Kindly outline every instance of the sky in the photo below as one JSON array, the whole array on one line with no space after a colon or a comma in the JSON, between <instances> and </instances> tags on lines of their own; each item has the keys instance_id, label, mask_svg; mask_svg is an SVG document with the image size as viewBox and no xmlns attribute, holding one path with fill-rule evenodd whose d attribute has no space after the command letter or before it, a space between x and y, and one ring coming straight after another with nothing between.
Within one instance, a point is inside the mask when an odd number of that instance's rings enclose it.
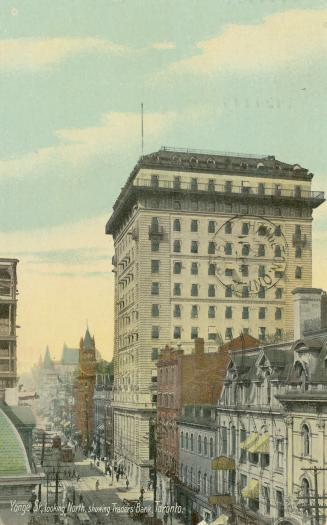
<instances>
[{"instance_id":1,"label":"sky","mask_svg":"<svg viewBox=\"0 0 327 525\"><path fill-rule=\"evenodd\" d=\"M38 360L48 344L53 358L59 358L64 344L76 347L88 324L103 357L110 360L113 349L113 275L111 271L112 241L103 231L119 191L141 154L140 104L144 103L144 135L145 153L167 146L274 155L280 160L304 166L314 173L313 189L327 190L326 168L327 86L327 0L47 0L0 0L0 257L19 258L18 349L19 370L25 371ZM327 205L315 211L314 234L314 285L326 288Z\"/></svg>"}]
</instances>

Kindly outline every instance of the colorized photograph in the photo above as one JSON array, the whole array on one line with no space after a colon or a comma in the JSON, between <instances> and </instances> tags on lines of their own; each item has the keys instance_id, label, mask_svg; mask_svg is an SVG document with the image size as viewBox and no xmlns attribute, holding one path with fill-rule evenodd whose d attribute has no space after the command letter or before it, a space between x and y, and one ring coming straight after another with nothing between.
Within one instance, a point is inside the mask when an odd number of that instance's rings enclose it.
<instances>
[{"instance_id":1,"label":"colorized photograph","mask_svg":"<svg viewBox=\"0 0 327 525\"><path fill-rule=\"evenodd\" d=\"M327 209L324 198L327 187L327 0L0 0L0 525L242 525L327 525Z\"/></svg>"}]
</instances>

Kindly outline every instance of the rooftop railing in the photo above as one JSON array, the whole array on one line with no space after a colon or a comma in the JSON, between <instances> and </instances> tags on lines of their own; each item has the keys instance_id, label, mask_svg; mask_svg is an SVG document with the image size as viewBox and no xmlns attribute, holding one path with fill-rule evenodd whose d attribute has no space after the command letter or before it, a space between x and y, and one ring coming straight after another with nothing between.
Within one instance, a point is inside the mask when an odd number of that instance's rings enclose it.
<instances>
[{"instance_id":1,"label":"rooftop railing","mask_svg":"<svg viewBox=\"0 0 327 525\"><path fill-rule=\"evenodd\" d=\"M162 189L167 189L181 191L216 193L228 195L243 195L244 197L251 196L284 198L305 199L324 200L324 191L311 191L298 188L291 189L270 187L266 186L263 188L259 186L240 186L220 184L210 180L208 183L197 182L196 185L194 182L174 181L163 180L159 178L154 182L149 179L142 178L134 179L134 186L146 188L151 188L155 190Z\"/></svg>"}]
</instances>

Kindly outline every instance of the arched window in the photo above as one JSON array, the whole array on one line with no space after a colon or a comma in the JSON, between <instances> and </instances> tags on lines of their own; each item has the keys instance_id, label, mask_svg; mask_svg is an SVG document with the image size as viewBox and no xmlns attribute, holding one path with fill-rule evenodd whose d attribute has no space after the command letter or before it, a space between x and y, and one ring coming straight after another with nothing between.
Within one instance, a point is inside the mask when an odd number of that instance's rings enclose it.
<instances>
[{"instance_id":1,"label":"arched window","mask_svg":"<svg viewBox=\"0 0 327 525\"><path fill-rule=\"evenodd\" d=\"M197 486L197 487L200 492L201 486L201 471L198 471Z\"/></svg>"},{"instance_id":2,"label":"arched window","mask_svg":"<svg viewBox=\"0 0 327 525\"><path fill-rule=\"evenodd\" d=\"M305 478L303 478L301 484L301 495L303 499L301 499L301 502L303 502L304 507L303 509L306 515L307 514L311 514L310 497L310 486L309 481Z\"/></svg>"},{"instance_id":3,"label":"arched window","mask_svg":"<svg viewBox=\"0 0 327 525\"><path fill-rule=\"evenodd\" d=\"M210 475L209 482L209 495L213 495L213 480L212 475Z\"/></svg>"},{"instance_id":4,"label":"arched window","mask_svg":"<svg viewBox=\"0 0 327 525\"><path fill-rule=\"evenodd\" d=\"M183 431L181 431L180 438L181 448L184 448L184 435Z\"/></svg>"},{"instance_id":5,"label":"arched window","mask_svg":"<svg viewBox=\"0 0 327 525\"><path fill-rule=\"evenodd\" d=\"M184 468L184 481L187 485L188 481L188 469L187 464Z\"/></svg>"},{"instance_id":6,"label":"arched window","mask_svg":"<svg viewBox=\"0 0 327 525\"><path fill-rule=\"evenodd\" d=\"M193 469L191 466L190 471L190 485L193 486L193 480L194 482L193 477Z\"/></svg>"},{"instance_id":7,"label":"arched window","mask_svg":"<svg viewBox=\"0 0 327 525\"><path fill-rule=\"evenodd\" d=\"M207 492L207 474L205 473L203 477L203 492L206 496Z\"/></svg>"},{"instance_id":8,"label":"arched window","mask_svg":"<svg viewBox=\"0 0 327 525\"><path fill-rule=\"evenodd\" d=\"M178 218L174 219L173 228L174 231L181 231L181 226L180 219L176 219Z\"/></svg>"},{"instance_id":9,"label":"arched window","mask_svg":"<svg viewBox=\"0 0 327 525\"><path fill-rule=\"evenodd\" d=\"M189 447L189 437L188 432L186 432L185 439L185 447L187 451Z\"/></svg>"},{"instance_id":10,"label":"arched window","mask_svg":"<svg viewBox=\"0 0 327 525\"><path fill-rule=\"evenodd\" d=\"M159 221L157 217L152 217L151 222L151 229L152 233L158 233L159 231Z\"/></svg>"},{"instance_id":11,"label":"arched window","mask_svg":"<svg viewBox=\"0 0 327 525\"><path fill-rule=\"evenodd\" d=\"M190 450L193 451L194 449L194 438L193 433L191 433L190 440Z\"/></svg>"},{"instance_id":12,"label":"arched window","mask_svg":"<svg viewBox=\"0 0 327 525\"><path fill-rule=\"evenodd\" d=\"M210 454L210 458L213 458L214 454L214 446L213 439L211 436L210 441L210 446L209 444L210 452L209 450Z\"/></svg>"},{"instance_id":13,"label":"arched window","mask_svg":"<svg viewBox=\"0 0 327 525\"><path fill-rule=\"evenodd\" d=\"M303 455L305 456L309 456L310 454L310 433L309 428L305 423L302 427L303 448Z\"/></svg>"},{"instance_id":14,"label":"arched window","mask_svg":"<svg viewBox=\"0 0 327 525\"><path fill-rule=\"evenodd\" d=\"M180 476L182 481L183 481L184 469L184 467L182 463L180 466Z\"/></svg>"},{"instance_id":15,"label":"arched window","mask_svg":"<svg viewBox=\"0 0 327 525\"><path fill-rule=\"evenodd\" d=\"M206 457L208 453L207 438L208 437L204 437L204 454Z\"/></svg>"},{"instance_id":16,"label":"arched window","mask_svg":"<svg viewBox=\"0 0 327 525\"><path fill-rule=\"evenodd\" d=\"M202 440L200 434L198 437L198 453L201 454L202 452Z\"/></svg>"}]
</instances>

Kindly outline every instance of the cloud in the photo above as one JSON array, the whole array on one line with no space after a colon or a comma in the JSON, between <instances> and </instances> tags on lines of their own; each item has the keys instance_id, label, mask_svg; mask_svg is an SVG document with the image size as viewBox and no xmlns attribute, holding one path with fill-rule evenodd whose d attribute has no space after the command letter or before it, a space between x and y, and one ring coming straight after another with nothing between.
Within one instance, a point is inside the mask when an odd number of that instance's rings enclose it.
<instances>
[{"instance_id":1,"label":"cloud","mask_svg":"<svg viewBox=\"0 0 327 525\"><path fill-rule=\"evenodd\" d=\"M116 44L104 39L96 38L19 38L17 39L6 39L0 40L0 70L24 70L28 69L33 70L56 65L74 56L89 53L123 54L130 52L130 48L126 46Z\"/></svg>"},{"instance_id":2,"label":"cloud","mask_svg":"<svg viewBox=\"0 0 327 525\"><path fill-rule=\"evenodd\" d=\"M166 71L170 73L212 74L222 71L233 71L264 70L287 65L294 62L304 62L312 59L325 57L327 49L327 9L320 10L295 10L277 13L266 17L261 23L249 25L227 25L220 35L197 43L197 53L190 57L171 63Z\"/></svg>"},{"instance_id":3,"label":"cloud","mask_svg":"<svg viewBox=\"0 0 327 525\"><path fill-rule=\"evenodd\" d=\"M129 148L140 143L140 115L136 113L111 113L104 115L97 127L63 129L55 131L56 145L42 148L34 152L30 152L18 158L0 160L0 177L22 177L26 175L37 175L41 172L51 167L66 166L77 167L81 165L85 165L97 157L107 157L128 144ZM152 140L156 140L172 126L176 118L176 114L171 112L144 113L144 125L147 134Z\"/></svg>"},{"instance_id":4,"label":"cloud","mask_svg":"<svg viewBox=\"0 0 327 525\"><path fill-rule=\"evenodd\" d=\"M173 50L177 47L176 46L173 42L166 41L162 41L164 42L158 42L154 43L149 47L156 50Z\"/></svg>"}]
</instances>

